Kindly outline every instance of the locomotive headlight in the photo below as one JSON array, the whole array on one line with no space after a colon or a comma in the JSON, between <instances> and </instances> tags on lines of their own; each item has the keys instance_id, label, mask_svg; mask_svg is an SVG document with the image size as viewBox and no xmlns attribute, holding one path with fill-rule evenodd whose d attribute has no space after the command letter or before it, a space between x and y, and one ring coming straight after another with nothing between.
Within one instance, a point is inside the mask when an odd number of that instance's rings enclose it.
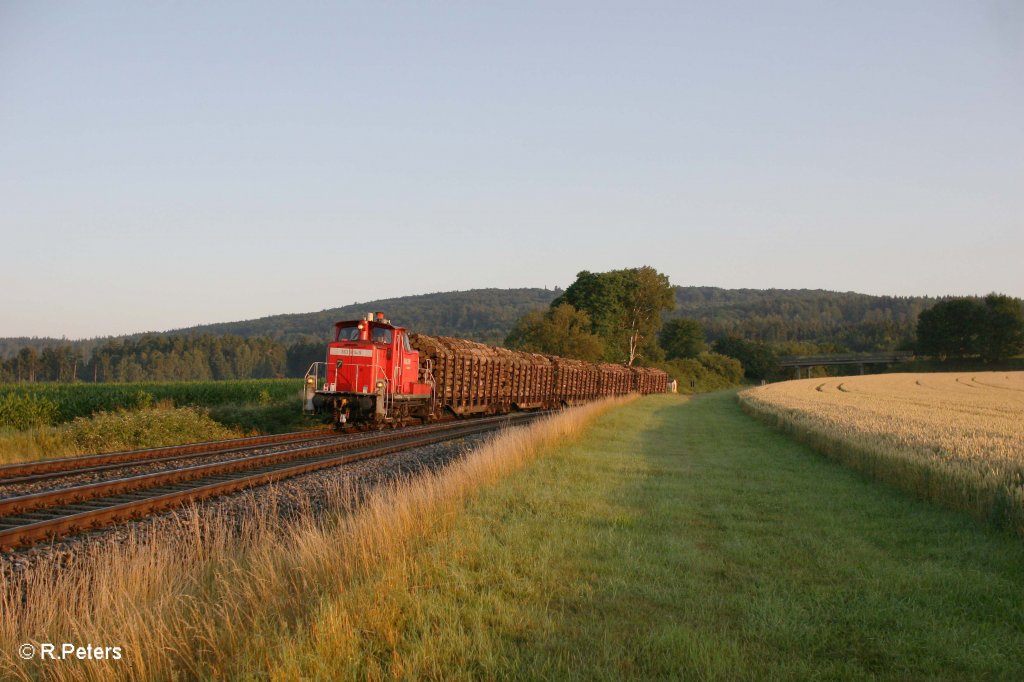
<instances>
[{"instance_id":1,"label":"locomotive headlight","mask_svg":"<svg viewBox=\"0 0 1024 682\"><path fill-rule=\"evenodd\" d=\"M383 390L385 386L385 381L383 380L378 380L376 383L376 388L379 392L379 390Z\"/></svg>"}]
</instances>

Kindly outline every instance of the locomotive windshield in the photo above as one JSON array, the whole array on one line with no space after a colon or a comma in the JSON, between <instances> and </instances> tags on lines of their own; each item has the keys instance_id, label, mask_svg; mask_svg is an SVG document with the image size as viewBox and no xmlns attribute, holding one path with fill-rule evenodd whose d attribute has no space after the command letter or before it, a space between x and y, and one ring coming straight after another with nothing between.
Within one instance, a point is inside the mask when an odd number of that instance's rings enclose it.
<instances>
[{"instance_id":1,"label":"locomotive windshield","mask_svg":"<svg viewBox=\"0 0 1024 682\"><path fill-rule=\"evenodd\" d=\"M353 325L351 326L345 326L338 329L336 341L359 341L359 330L357 326Z\"/></svg>"},{"instance_id":2,"label":"locomotive windshield","mask_svg":"<svg viewBox=\"0 0 1024 682\"><path fill-rule=\"evenodd\" d=\"M347 325L338 328L337 333L336 341L359 341L360 337L361 331L357 325ZM376 343L391 344L393 337L391 328L374 326L371 333L371 341Z\"/></svg>"}]
</instances>

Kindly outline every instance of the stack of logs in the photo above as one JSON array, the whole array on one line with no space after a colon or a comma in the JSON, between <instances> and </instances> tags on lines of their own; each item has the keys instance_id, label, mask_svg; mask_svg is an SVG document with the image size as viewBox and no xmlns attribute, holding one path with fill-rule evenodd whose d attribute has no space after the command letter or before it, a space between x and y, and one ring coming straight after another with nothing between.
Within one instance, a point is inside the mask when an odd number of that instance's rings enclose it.
<instances>
[{"instance_id":1,"label":"stack of logs","mask_svg":"<svg viewBox=\"0 0 1024 682\"><path fill-rule=\"evenodd\" d=\"M668 378L665 372L652 368L639 368L635 367L630 369L634 372L632 391L642 394L661 393L668 391Z\"/></svg>"},{"instance_id":2,"label":"stack of logs","mask_svg":"<svg viewBox=\"0 0 1024 682\"><path fill-rule=\"evenodd\" d=\"M602 363L598 365L600 376L600 395L605 396L620 395L628 393L632 390L633 376L630 368L623 365L612 364L608 363Z\"/></svg>"},{"instance_id":3,"label":"stack of logs","mask_svg":"<svg viewBox=\"0 0 1024 682\"><path fill-rule=\"evenodd\" d=\"M595 369L594 364L580 360L563 358L556 356L549 356L556 369L556 377L553 389L556 396L567 405L576 405L596 398L599 394L599 383L600 375Z\"/></svg>"},{"instance_id":4,"label":"stack of logs","mask_svg":"<svg viewBox=\"0 0 1024 682\"><path fill-rule=\"evenodd\" d=\"M421 355L421 367L427 358L432 361L437 410L447 409L458 415L502 413L515 409L547 408L581 403L600 396L621 395L634 391L642 393L663 392L667 384L667 375L659 369L633 368L608 363L596 364L588 362L500 348L462 339L411 334L410 343Z\"/></svg>"}]
</instances>

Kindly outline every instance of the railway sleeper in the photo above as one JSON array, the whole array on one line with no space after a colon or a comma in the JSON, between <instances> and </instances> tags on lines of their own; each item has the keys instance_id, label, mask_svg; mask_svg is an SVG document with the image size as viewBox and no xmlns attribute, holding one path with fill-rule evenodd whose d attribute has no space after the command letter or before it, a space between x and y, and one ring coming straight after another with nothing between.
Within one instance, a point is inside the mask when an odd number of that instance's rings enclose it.
<instances>
[{"instance_id":1,"label":"railway sleeper","mask_svg":"<svg viewBox=\"0 0 1024 682\"><path fill-rule=\"evenodd\" d=\"M37 521L42 520L49 520L66 515L55 511L48 513L32 512L23 514L17 518L32 519Z\"/></svg>"},{"instance_id":2,"label":"railway sleeper","mask_svg":"<svg viewBox=\"0 0 1024 682\"><path fill-rule=\"evenodd\" d=\"M105 506L111 506L118 504L137 501L138 499L144 499L151 496L144 493L133 493L131 494L124 494L101 499L103 500ZM143 496L140 498L139 495Z\"/></svg>"},{"instance_id":3,"label":"railway sleeper","mask_svg":"<svg viewBox=\"0 0 1024 682\"><path fill-rule=\"evenodd\" d=\"M120 503L120 499L107 497L88 501L75 506L76 509L80 509L83 511L93 511L101 509L105 509L113 505ZM68 509L69 506L54 507L53 509L60 510Z\"/></svg>"},{"instance_id":4,"label":"railway sleeper","mask_svg":"<svg viewBox=\"0 0 1024 682\"><path fill-rule=\"evenodd\" d=\"M73 513L90 511L94 511L96 507L87 506L83 504L75 504L71 505L67 505L51 508L56 513L65 513L69 512Z\"/></svg>"}]
</instances>

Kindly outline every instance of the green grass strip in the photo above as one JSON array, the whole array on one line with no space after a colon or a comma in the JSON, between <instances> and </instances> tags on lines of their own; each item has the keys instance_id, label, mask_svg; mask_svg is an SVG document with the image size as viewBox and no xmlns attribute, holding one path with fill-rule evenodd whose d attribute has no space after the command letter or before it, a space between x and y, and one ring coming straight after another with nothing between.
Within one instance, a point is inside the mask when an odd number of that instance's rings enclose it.
<instances>
[{"instance_id":1,"label":"green grass strip","mask_svg":"<svg viewBox=\"0 0 1024 682\"><path fill-rule=\"evenodd\" d=\"M272 676L468 679L680 679L685 680L1024 679L1024 543L981 526L964 515L937 508L871 482L742 414L731 391L685 401L675 396L652 396L606 414L582 441L561 448L481 493L461 516L426 545L411 548L408 559L326 602L309 630L275 646Z\"/></svg>"}]
</instances>

